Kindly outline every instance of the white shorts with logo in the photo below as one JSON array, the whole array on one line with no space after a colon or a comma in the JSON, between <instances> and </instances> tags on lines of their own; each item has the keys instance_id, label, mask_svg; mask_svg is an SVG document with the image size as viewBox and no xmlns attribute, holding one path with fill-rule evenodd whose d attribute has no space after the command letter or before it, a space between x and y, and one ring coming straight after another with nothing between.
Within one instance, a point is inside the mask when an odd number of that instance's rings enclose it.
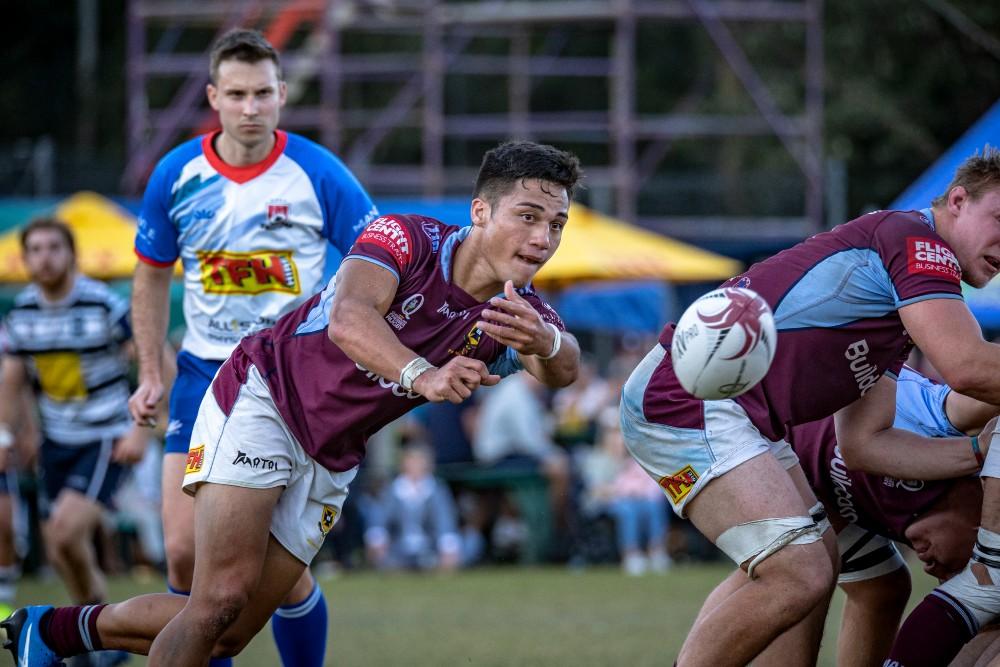
<instances>
[{"instance_id":1,"label":"white shorts with logo","mask_svg":"<svg viewBox=\"0 0 1000 667\"><path fill-rule=\"evenodd\" d=\"M228 416L221 410L210 388L202 401L192 434L183 483L184 490L193 496L199 484L208 483L261 489L285 487L274 510L270 531L277 541L298 559L307 564L311 562L339 516L348 493L348 486L357 474L357 467L340 473L328 471L308 455L288 428L275 407L266 383L254 366L249 366L247 377Z\"/></svg>"},{"instance_id":2,"label":"white shorts with logo","mask_svg":"<svg viewBox=\"0 0 1000 667\"><path fill-rule=\"evenodd\" d=\"M837 535L838 550L841 556L841 566L838 583L851 583L874 579L906 566L906 562L895 543L888 538L874 533L855 524L851 523L846 525Z\"/></svg>"},{"instance_id":3,"label":"white shorts with logo","mask_svg":"<svg viewBox=\"0 0 1000 667\"><path fill-rule=\"evenodd\" d=\"M770 441L759 432L740 405L731 400L704 401L704 429L674 427L646 420L642 409L644 392L656 367L660 364L666 352L662 345L656 345L633 372L623 389L621 408L621 427L627 449L646 472L662 487L676 514L683 517L686 505L711 481L756 456L770 452L787 469L799 463L796 456L786 441Z\"/></svg>"}]
</instances>

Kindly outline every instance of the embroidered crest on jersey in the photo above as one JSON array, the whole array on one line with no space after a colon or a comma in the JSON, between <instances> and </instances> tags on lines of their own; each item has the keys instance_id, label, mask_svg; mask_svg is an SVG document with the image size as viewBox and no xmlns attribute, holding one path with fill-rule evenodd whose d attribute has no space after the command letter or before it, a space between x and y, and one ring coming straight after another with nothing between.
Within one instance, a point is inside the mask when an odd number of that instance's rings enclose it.
<instances>
[{"instance_id":1,"label":"embroidered crest on jersey","mask_svg":"<svg viewBox=\"0 0 1000 667\"><path fill-rule=\"evenodd\" d=\"M204 461L204 445L200 445L189 450L186 460L185 474L193 474L199 472L202 468Z\"/></svg>"},{"instance_id":2,"label":"embroidered crest on jersey","mask_svg":"<svg viewBox=\"0 0 1000 667\"><path fill-rule=\"evenodd\" d=\"M281 292L299 295L301 288L297 268L293 259L293 252L289 250L262 250L253 252L202 251L197 254L201 268L201 283L206 294L243 294L252 295L267 292Z\"/></svg>"},{"instance_id":3,"label":"embroidered crest on jersey","mask_svg":"<svg viewBox=\"0 0 1000 667\"><path fill-rule=\"evenodd\" d=\"M289 216L290 202L279 199L274 199L266 202L266 219L263 228L269 230L279 227L290 227Z\"/></svg>"},{"instance_id":4,"label":"embroidered crest on jersey","mask_svg":"<svg viewBox=\"0 0 1000 667\"><path fill-rule=\"evenodd\" d=\"M908 274L930 274L950 278L958 282L961 278L962 273L961 268L952 250L942 243L933 239L916 237L906 237L908 255L907 270Z\"/></svg>"},{"instance_id":5,"label":"embroidered crest on jersey","mask_svg":"<svg viewBox=\"0 0 1000 667\"><path fill-rule=\"evenodd\" d=\"M700 477L690 464L670 475L664 476L658 480L658 484L664 489L674 504L680 503L689 493Z\"/></svg>"},{"instance_id":6,"label":"embroidered crest on jersey","mask_svg":"<svg viewBox=\"0 0 1000 667\"><path fill-rule=\"evenodd\" d=\"M382 248L390 253L401 267L406 266L412 258L412 244L407 229L394 219L387 217L380 217L370 224L358 238L356 243L370 243Z\"/></svg>"},{"instance_id":7,"label":"embroidered crest on jersey","mask_svg":"<svg viewBox=\"0 0 1000 667\"><path fill-rule=\"evenodd\" d=\"M481 341L484 332L481 328L475 326L466 334L463 347L458 350L449 350L449 352L458 356L470 356L478 347Z\"/></svg>"}]
</instances>

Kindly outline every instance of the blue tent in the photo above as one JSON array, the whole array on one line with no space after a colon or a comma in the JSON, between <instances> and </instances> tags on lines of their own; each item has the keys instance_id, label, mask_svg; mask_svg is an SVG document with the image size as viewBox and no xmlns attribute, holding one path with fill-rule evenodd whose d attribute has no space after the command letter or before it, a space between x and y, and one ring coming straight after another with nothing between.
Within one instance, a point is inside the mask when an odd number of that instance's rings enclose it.
<instances>
[{"instance_id":1,"label":"blue tent","mask_svg":"<svg viewBox=\"0 0 1000 667\"><path fill-rule=\"evenodd\" d=\"M988 144L992 146L1000 146L1000 101L998 101L929 168L899 196L892 203L888 208L896 210L915 210L928 207L933 198L943 193L949 184L956 169L966 158L983 149Z\"/></svg>"}]
</instances>

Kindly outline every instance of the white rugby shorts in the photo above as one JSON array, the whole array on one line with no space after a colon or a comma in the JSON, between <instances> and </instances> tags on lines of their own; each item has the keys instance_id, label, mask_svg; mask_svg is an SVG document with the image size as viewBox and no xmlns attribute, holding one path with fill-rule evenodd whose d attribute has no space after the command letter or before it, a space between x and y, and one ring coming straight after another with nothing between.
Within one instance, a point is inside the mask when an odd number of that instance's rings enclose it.
<instances>
[{"instance_id":1,"label":"white rugby shorts","mask_svg":"<svg viewBox=\"0 0 1000 667\"><path fill-rule=\"evenodd\" d=\"M838 550L841 556L841 565L838 583L851 583L874 579L906 566L906 562L895 543L890 539L850 523L837 533Z\"/></svg>"},{"instance_id":2,"label":"white rugby shorts","mask_svg":"<svg viewBox=\"0 0 1000 667\"><path fill-rule=\"evenodd\" d=\"M674 427L646 420L642 409L644 392L656 367L660 364L666 352L662 345L656 345L635 369L623 388L620 419L622 432L627 449L640 465L662 488L676 514L683 517L686 505L711 481L756 456L766 453L774 455L786 470L799 461L786 441L771 441L764 437L752 423L743 408L731 399L704 401L704 429Z\"/></svg>"},{"instance_id":3,"label":"white rugby shorts","mask_svg":"<svg viewBox=\"0 0 1000 667\"><path fill-rule=\"evenodd\" d=\"M274 510L270 531L277 541L302 562L309 564L319 550L327 534L339 517L351 482L357 474L357 467L338 473L327 470L310 457L292 434L276 409L265 381L254 366L249 366L245 383L241 388L230 414L226 415L219 406L210 387L202 401L193 430L182 489L193 496L200 484L209 483L260 489L285 487Z\"/></svg>"}]
</instances>

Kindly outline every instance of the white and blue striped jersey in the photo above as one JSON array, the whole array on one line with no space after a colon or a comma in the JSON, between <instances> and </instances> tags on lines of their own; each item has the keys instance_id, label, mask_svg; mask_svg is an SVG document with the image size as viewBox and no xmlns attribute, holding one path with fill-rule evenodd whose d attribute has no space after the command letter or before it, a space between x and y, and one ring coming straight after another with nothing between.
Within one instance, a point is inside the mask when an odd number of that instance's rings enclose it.
<instances>
[{"instance_id":1,"label":"white and blue striped jersey","mask_svg":"<svg viewBox=\"0 0 1000 667\"><path fill-rule=\"evenodd\" d=\"M222 161L212 145L218 132L190 140L170 151L155 168L146 189L134 248L141 261L167 267L180 258L184 268L184 312L187 329L181 348L202 359L224 360L243 336L274 324L278 318L323 287L328 241L345 255L360 231L378 215L369 195L342 162L326 149L298 135L277 131L275 146L266 159L254 165L237 168Z\"/></svg>"},{"instance_id":2,"label":"white and blue striped jersey","mask_svg":"<svg viewBox=\"0 0 1000 667\"><path fill-rule=\"evenodd\" d=\"M18 294L6 320L8 351L24 360L38 398L41 426L44 437L64 445L81 445L126 434L131 424L127 404L129 393L126 361L119 346L131 337L127 301L101 282L78 274L68 295L59 302L48 302L37 285L30 285Z\"/></svg>"}]
</instances>

